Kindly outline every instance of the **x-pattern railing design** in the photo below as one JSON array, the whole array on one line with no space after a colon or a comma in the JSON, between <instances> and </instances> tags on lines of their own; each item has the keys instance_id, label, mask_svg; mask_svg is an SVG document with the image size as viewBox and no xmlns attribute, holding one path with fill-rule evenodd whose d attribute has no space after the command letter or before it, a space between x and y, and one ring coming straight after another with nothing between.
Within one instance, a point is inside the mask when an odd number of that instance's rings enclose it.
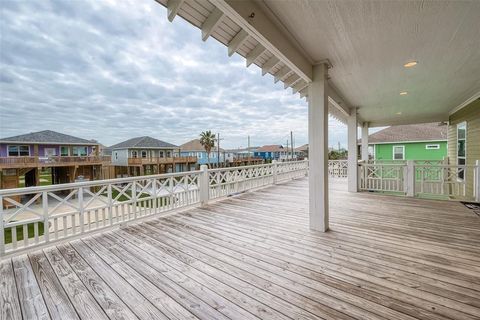
<instances>
[{"instance_id":1,"label":"x-pattern railing design","mask_svg":"<svg viewBox=\"0 0 480 320\"><path fill-rule=\"evenodd\" d=\"M207 203L209 199L217 198L275 183L277 180L290 179L306 175L308 168L308 161L295 161L297 162L277 163L240 167L193 171L180 173L136 177L36 187L0 190L0 257L58 241L67 240L91 232L100 231L157 214L165 213L178 208Z\"/></svg>"}]
</instances>

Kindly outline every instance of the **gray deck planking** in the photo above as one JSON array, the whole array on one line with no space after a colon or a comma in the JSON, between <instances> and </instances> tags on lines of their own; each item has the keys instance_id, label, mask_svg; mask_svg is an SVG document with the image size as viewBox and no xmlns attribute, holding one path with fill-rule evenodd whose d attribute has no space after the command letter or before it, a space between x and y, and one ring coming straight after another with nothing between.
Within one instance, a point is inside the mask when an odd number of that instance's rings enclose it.
<instances>
[{"instance_id":1,"label":"gray deck planking","mask_svg":"<svg viewBox=\"0 0 480 320\"><path fill-rule=\"evenodd\" d=\"M480 319L480 219L460 204L452 202L412 199L364 193L354 194L345 192L342 184L331 184L331 232L321 234L308 229L307 181L302 179L215 202L204 208L196 208L165 218L157 218L121 229L55 246L0 262L0 319L281 319L466 319Z\"/></svg>"}]
</instances>

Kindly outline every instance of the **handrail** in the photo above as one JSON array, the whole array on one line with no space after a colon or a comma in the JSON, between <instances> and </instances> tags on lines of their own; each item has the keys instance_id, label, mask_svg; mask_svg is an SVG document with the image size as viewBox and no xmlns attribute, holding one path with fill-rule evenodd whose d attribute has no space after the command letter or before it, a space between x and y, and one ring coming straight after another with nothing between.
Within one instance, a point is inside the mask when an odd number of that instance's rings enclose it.
<instances>
[{"instance_id":1,"label":"handrail","mask_svg":"<svg viewBox=\"0 0 480 320\"><path fill-rule=\"evenodd\" d=\"M207 170L205 165L199 170L184 172L69 183L57 185L21 188L0 190L0 258L54 242L66 240L88 233L110 228L156 214L168 212L189 206L206 204L209 200L227 196L240 192L274 184L280 180L294 179L305 176L308 169L308 161L289 162L214 169Z\"/></svg>"}]
</instances>

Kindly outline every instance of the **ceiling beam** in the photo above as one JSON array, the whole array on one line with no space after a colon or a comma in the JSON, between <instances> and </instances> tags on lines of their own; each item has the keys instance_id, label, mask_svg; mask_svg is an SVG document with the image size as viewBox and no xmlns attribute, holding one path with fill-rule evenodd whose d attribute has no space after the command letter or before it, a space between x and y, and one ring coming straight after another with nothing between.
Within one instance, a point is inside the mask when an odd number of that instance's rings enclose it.
<instances>
[{"instance_id":1,"label":"ceiling beam","mask_svg":"<svg viewBox=\"0 0 480 320\"><path fill-rule=\"evenodd\" d=\"M300 79L300 76L295 73L284 80L284 87L285 89L293 85L296 81Z\"/></svg>"},{"instance_id":2,"label":"ceiling beam","mask_svg":"<svg viewBox=\"0 0 480 320\"><path fill-rule=\"evenodd\" d=\"M351 106L342 96L338 94L337 90L331 85L329 83L328 90L328 94L329 102L334 106L341 112L346 116L350 116L352 107Z\"/></svg>"},{"instance_id":3,"label":"ceiling beam","mask_svg":"<svg viewBox=\"0 0 480 320\"><path fill-rule=\"evenodd\" d=\"M264 53L266 49L260 44L257 45L257 46L246 55L246 66L249 67L260 55Z\"/></svg>"},{"instance_id":4,"label":"ceiling beam","mask_svg":"<svg viewBox=\"0 0 480 320\"><path fill-rule=\"evenodd\" d=\"M220 23L223 16L223 12L216 7L215 8L204 22L201 27L202 35L202 41L206 41L208 38L213 32L218 25Z\"/></svg>"},{"instance_id":5,"label":"ceiling beam","mask_svg":"<svg viewBox=\"0 0 480 320\"><path fill-rule=\"evenodd\" d=\"M276 56L287 66L304 80L308 82L312 81L312 65L308 59L302 54L277 27L254 0L244 0L240 1L230 0L210 0L210 2L224 12L227 16L261 44L269 51Z\"/></svg>"},{"instance_id":6,"label":"ceiling beam","mask_svg":"<svg viewBox=\"0 0 480 320\"><path fill-rule=\"evenodd\" d=\"M248 37L248 33L244 30L242 29L241 31L236 34L234 38L229 42L228 47L228 56L232 56L241 46L246 40Z\"/></svg>"},{"instance_id":7,"label":"ceiling beam","mask_svg":"<svg viewBox=\"0 0 480 320\"><path fill-rule=\"evenodd\" d=\"M262 75L264 75L270 72L280 61L276 56L272 56L271 58L262 65Z\"/></svg>"},{"instance_id":8,"label":"ceiling beam","mask_svg":"<svg viewBox=\"0 0 480 320\"><path fill-rule=\"evenodd\" d=\"M276 83L284 78L291 70L286 66L283 67L283 68L278 71L274 74L274 82Z\"/></svg>"},{"instance_id":9,"label":"ceiling beam","mask_svg":"<svg viewBox=\"0 0 480 320\"><path fill-rule=\"evenodd\" d=\"M292 93L295 94L301 90L307 87L308 85L307 81L306 83L303 79L299 81L292 87Z\"/></svg>"},{"instance_id":10,"label":"ceiling beam","mask_svg":"<svg viewBox=\"0 0 480 320\"><path fill-rule=\"evenodd\" d=\"M308 92L308 85L307 87L299 91L300 97L301 98L303 98L307 96Z\"/></svg>"},{"instance_id":11,"label":"ceiling beam","mask_svg":"<svg viewBox=\"0 0 480 320\"><path fill-rule=\"evenodd\" d=\"M170 22L172 22L176 16L180 8L184 1L185 0L168 0L167 5L167 17Z\"/></svg>"}]
</instances>

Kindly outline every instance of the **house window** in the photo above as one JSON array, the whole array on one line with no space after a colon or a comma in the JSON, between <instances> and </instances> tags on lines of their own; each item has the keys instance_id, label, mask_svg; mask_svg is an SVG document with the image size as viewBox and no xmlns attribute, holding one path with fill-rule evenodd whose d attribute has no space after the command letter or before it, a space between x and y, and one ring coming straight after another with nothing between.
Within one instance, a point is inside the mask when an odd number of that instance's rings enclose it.
<instances>
[{"instance_id":1,"label":"house window","mask_svg":"<svg viewBox=\"0 0 480 320\"><path fill-rule=\"evenodd\" d=\"M114 152L114 157L116 161L118 158L118 153L116 152Z\"/></svg>"},{"instance_id":2,"label":"house window","mask_svg":"<svg viewBox=\"0 0 480 320\"><path fill-rule=\"evenodd\" d=\"M159 157L162 158L164 157L164 152L163 151L159 151Z\"/></svg>"},{"instance_id":3,"label":"house window","mask_svg":"<svg viewBox=\"0 0 480 320\"><path fill-rule=\"evenodd\" d=\"M81 146L77 147L73 147L73 156L87 156L87 147L85 146Z\"/></svg>"},{"instance_id":4,"label":"house window","mask_svg":"<svg viewBox=\"0 0 480 320\"><path fill-rule=\"evenodd\" d=\"M138 156L138 152L135 150L134 150L131 152L132 158L137 158Z\"/></svg>"},{"instance_id":5,"label":"house window","mask_svg":"<svg viewBox=\"0 0 480 320\"><path fill-rule=\"evenodd\" d=\"M166 153L167 158L171 157L171 153L172 152L168 151Z\"/></svg>"},{"instance_id":6,"label":"house window","mask_svg":"<svg viewBox=\"0 0 480 320\"><path fill-rule=\"evenodd\" d=\"M65 146L61 146L60 149L60 155L63 156L69 156L69 155L70 152L69 147Z\"/></svg>"},{"instance_id":7,"label":"house window","mask_svg":"<svg viewBox=\"0 0 480 320\"><path fill-rule=\"evenodd\" d=\"M440 145L438 144L427 144L425 148L428 150L435 150L440 149Z\"/></svg>"},{"instance_id":8,"label":"house window","mask_svg":"<svg viewBox=\"0 0 480 320\"><path fill-rule=\"evenodd\" d=\"M467 133L466 128L466 122L462 122L457 125L457 165L461 166L465 166L466 164L466 137ZM458 171L458 178L460 179L464 179L465 177L464 171L465 169Z\"/></svg>"},{"instance_id":9,"label":"house window","mask_svg":"<svg viewBox=\"0 0 480 320\"><path fill-rule=\"evenodd\" d=\"M143 158L147 158L147 151L146 150L142 150L141 153L141 157Z\"/></svg>"},{"instance_id":10,"label":"house window","mask_svg":"<svg viewBox=\"0 0 480 320\"><path fill-rule=\"evenodd\" d=\"M8 156L29 156L30 154L29 150L29 146L25 145L15 145L11 146L8 146Z\"/></svg>"},{"instance_id":11,"label":"house window","mask_svg":"<svg viewBox=\"0 0 480 320\"><path fill-rule=\"evenodd\" d=\"M393 146L393 160L404 160L405 158L405 147L403 146Z\"/></svg>"}]
</instances>

